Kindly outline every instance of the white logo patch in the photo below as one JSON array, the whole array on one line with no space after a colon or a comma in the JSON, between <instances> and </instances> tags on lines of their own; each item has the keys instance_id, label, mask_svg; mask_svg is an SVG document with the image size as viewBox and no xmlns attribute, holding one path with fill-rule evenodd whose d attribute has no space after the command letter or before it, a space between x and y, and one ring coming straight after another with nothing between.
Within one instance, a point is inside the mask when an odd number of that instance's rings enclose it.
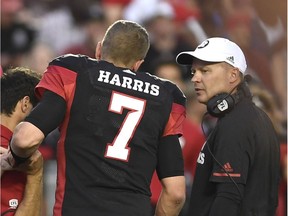
<instances>
[{"instance_id":1,"label":"white logo patch","mask_svg":"<svg viewBox=\"0 0 288 216\"><path fill-rule=\"evenodd\" d=\"M221 111L227 110L228 108L228 104L226 100L222 100L222 102L217 105L218 109Z\"/></svg>"},{"instance_id":2,"label":"white logo patch","mask_svg":"<svg viewBox=\"0 0 288 216\"><path fill-rule=\"evenodd\" d=\"M16 209L18 205L18 199L13 199L9 200L9 207L14 208L12 209Z\"/></svg>"},{"instance_id":3,"label":"white logo patch","mask_svg":"<svg viewBox=\"0 0 288 216\"><path fill-rule=\"evenodd\" d=\"M198 157L197 162L201 164L204 164L205 160L205 154L201 152L200 152Z\"/></svg>"},{"instance_id":4,"label":"white logo patch","mask_svg":"<svg viewBox=\"0 0 288 216\"><path fill-rule=\"evenodd\" d=\"M197 48L198 49L206 47L209 43L209 40L206 40L202 42Z\"/></svg>"},{"instance_id":5,"label":"white logo patch","mask_svg":"<svg viewBox=\"0 0 288 216\"><path fill-rule=\"evenodd\" d=\"M206 140L201 149L201 153L200 151L197 161L197 163L204 164L205 160L205 153L202 152L204 148L205 144L206 146L207 141Z\"/></svg>"}]
</instances>

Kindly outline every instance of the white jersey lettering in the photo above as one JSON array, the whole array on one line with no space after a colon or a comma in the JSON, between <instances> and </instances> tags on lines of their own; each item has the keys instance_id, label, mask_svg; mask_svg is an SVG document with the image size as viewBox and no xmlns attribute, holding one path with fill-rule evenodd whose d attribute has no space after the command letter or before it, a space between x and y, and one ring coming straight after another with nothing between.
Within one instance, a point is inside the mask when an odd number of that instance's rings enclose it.
<instances>
[{"instance_id":1,"label":"white jersey lettering","mask_svg":"<svg viewBox=\"0 0 288 216\"><path fill-rule=\"evenodd\" d=\"M155 96L158 96L160 93L160 88L158 85L152 84L148 82L143 82L143 81L124 76L120 77L119 74L115 74L112 76L111 77L111 72L100 70L99 71L99 76L97 80L100 82L103 82L111 85L120 86L124 88L131 89L136 91L141 92Z\"/></svg>"}]
</instances>

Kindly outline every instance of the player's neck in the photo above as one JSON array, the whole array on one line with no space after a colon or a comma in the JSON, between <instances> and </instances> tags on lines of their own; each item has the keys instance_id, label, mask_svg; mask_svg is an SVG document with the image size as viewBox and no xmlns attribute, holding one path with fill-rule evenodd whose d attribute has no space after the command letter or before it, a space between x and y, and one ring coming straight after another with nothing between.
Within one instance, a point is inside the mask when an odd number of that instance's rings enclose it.
<instances>
[{"instance_id":1,"label":"player's neck","mask_svg":"<svg viewBox=\"0 0 288 216\"><path fill-rule=\"evenodd\" d=\"M2 114L1 112L0 116L1 120L1 125L2 125L6 127L13 132L17 124L20 123L13 115L12 113L12 116L7 116L6 114Z\"/></svg>"},{"instance_id":2,"label":"player's neck","mask_svg":"<svg viewBox=\"0 0 288 216\"><path fill-rule=\"evenodd\" d=\"M103 60L113 64L115 66L120 68L124 68L127 69L132 70L132 68L130 66L118 61L113 60L115 59L106 58L104 59L103 57Z\"/></svg>"}]
</instances>

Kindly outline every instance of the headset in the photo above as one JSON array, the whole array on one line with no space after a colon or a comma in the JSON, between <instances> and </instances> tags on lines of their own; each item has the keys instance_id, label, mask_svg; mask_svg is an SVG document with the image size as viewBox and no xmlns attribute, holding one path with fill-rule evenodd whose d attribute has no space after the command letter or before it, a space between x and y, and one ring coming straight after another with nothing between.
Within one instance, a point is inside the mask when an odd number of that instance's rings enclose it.
<instances>
[{"instance_id":1,"label":"headset","mask_svg":"<svg viewBox=\"0 0 288 216\"><path fill-rule=\"evenodd\" d=\"M245 76L243 81L242 81L237 85L228 93L221 93L214 96L210 99L208 101L206 105L207 106L207 110L210 115L214 117L223 117L226 113L230 112L241 99L245 97L252 97L252 96L247 84L247 80L251 78ZM233 94L230 94L236 89L237 87L237 92Z\"/></svg>"}]
</instances>

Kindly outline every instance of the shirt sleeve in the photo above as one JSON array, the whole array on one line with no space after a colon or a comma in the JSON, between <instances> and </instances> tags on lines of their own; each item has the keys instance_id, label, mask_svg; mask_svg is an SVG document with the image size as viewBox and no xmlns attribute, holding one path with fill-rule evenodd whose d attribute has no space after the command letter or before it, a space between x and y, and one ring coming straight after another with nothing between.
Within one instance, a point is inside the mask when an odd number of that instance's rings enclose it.
<instances>
[{"instance_id":1,"label":"shirt sleeve","mask_svg":"<svg viewBox=\"0 0 288 216\"><path fill-rule=\"evenodd\" d=\"M38 85L36 86L35 91L38 98L42 98L43 94L45 90L49 90L55 93L60 96L65 100L66 100L73 91L73 89L75 86L75 82L77 75L77 73L66 68L54 65L49 65L42 78Z\"/></svg>"},{"instance_id":2,"label":"shirt sleeve","mask_svg":"<svg viewBox=\"0 0 288 216\"><path fill-rule=\"evenodd\" d=\"M250 161L250 157L245 149L245 142L247 142L238 129L236 129L233 125L229 127L219 127L218 134L213 142L213 147L210 147L214 155L213 169L211 175L210 180L216 182L231 182L231 178L238 183L246 184L248 173L248 169Z\"/></svg>"},{"instance_id":3,"label":"shirt sleeve","mask_svg":"<svg viewBox=\"0 0 288 216\"><path fill-rule=\"evenodd\" d=\"M229 183L217 183L216 190L216 196L211 207L210 211L209 216L222 216L224 215L235 216L239 215L239 210L242 198L244 191L244 186L241 184L236 185Z\"/></svg>"},{"instance_id":4,"label":"shirt sleeve","mask_svg":"<svg viewBox=\"0 0 288 216\"><path fill-rule=\"evenodd\" d=\"M166 125L163 136L174 135L182 136L183 134L183 122L186 116L185 115L185 107L179 104L175 103L173 103L171 112L169 118L169 119Z\"/></svg>"}]
</instances>

